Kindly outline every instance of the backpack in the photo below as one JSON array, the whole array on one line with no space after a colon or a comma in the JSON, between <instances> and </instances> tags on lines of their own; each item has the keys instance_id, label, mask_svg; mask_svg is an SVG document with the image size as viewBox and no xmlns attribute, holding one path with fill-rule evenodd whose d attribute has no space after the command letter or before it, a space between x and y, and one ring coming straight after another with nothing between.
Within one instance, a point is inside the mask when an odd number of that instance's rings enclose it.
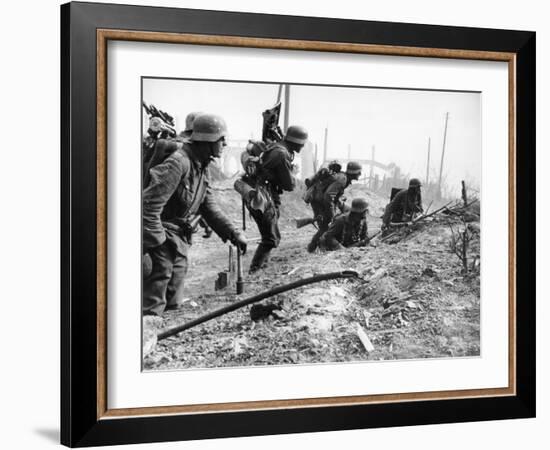
<instances>
[{"instance_id":1,"label":"backpack","mask_svg":"<svg viewBox=\"0 0 550 450\"><path fill-rule=\"evenodd\" d=\"M308 188L302 199L308 204L312 202L322 202L326 189L336 180L335 176L336 174L327 168L320 168L314 176L310 179L306 180L306 185Z\"/></svg>"},{"instance_id":2,"label":"backpack","mask_svg":"<svg viewBox=\"0 0 550 450\"><path fill-rule=\"evenodd\" d=\"M175 139L161 139L157 140L152 151L152 153L149 159L143 161L143 189L145 189L149 183L150 179L149 170L162 163L177 150L182 147L184 143L188 142L187 140L179 138Z\"/></svg>"}]
</instances>

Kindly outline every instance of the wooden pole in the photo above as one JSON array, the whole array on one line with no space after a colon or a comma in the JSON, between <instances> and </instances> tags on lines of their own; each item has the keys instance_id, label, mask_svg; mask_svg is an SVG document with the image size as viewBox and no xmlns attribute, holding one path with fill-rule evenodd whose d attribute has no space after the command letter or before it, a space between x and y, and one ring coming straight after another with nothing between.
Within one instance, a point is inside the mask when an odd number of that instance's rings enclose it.
<instances>
[{"instance_id":1,"label":"wooden pole","mask_svg":"<svg viewBox=\"0 0 550 450\"><path fill-rule=\"evenodd\" d=\"M371 157L370 171L369 178L369 189L372 189L374 172L375 151L375 145L372 146Z\"/></svg>"},{"instance_id":2,"label":"wooden pole","mask_svg":"<svg viewBox=\"0 0 550 450\"><path fill-rule=\"evenodd\" d=\"M318 145L319 144L315 143L315 152L313 164L314 164L314 173L317 173L318 157Z\"/></svg>"},{"instance_id":3,"label":"wooden pole","mask_svg":"<svg viewBox=\"0 0 550 450\"><path fill-rule=\"evenodd\" d=\"M279 84L277 98L276 104L280 102L281 100L282 92L283 88L283 84Z\"/></svg>"},{"instance_id":4,"label":"wooden pole","mask_svg":"<svg viewBox=\"0 0 550 450\"><path fill-rule=\"evenodd\" d=\"M348 162L351 158L351 144L348 144L348 149L347 156Z\"/></svg>"},{"instance_id":5,"label":"wooden pole","mask_svg":"<svg viewBox=\"0 0 550 450\"><path fill-rule=\"evenodd\" d=\"M428 145L427 163L426 174L426 182L425 180L426 187L426 189L429 183L429 178L430 160L430 151L431 143L431 139L429 136Z\"/></svg>"},{"instance_id":6,"label":"wooden pole","mask_svg":"<svg viewBox=\"0 0 550 450\"><path fill-rule=\"evenodd\" d=\"M439 176L438 187L438 193L440 199L442 195L441 187L444 160L445 150L446 141L447 129L449 112L446 113L445 122L444 133L442 151L440 166Z\"/></svg>"},{"instance_id":7,"label":"wooden pole","mask_svg":"<svg viewBox=\"0 0 550 450\"><path fill-rule=\"evenodd\" d=\"M467 206L468 202L467 196L467 192L465 182L464 180L461 181L462 187L462 197L464 205L465 206Z\"/></svg>"},{"instance_id":8,"label":"wooden pole","mask_svg":"<svg viewBox=\"0 0 550 450\"><path fill-rule=\"evenodd\" d=\"M289 84L285 84L285 88L284 115L284 132L285 134L287 130L289 125L289 121L290 99L290 86Z\"/></svg>"},{"instance_id":9,"label":"wooden pole","mask_svg":"<svg viewBox=\"0 0 550 450\"><path fill-rule=\"evenodd\" d=\"M321 164L325 164L327 159L328 138L328 125L325 129L324 140L323 159L323 163Z\"/></svg>"}]
</instances>

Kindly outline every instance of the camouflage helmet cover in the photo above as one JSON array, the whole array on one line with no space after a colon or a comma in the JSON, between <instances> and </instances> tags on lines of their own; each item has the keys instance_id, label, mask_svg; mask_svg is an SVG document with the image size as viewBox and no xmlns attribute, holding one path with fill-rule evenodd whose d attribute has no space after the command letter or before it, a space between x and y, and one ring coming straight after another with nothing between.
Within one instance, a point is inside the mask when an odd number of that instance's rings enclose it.
<instances>
[{"instance_id":1,"label":"camouflage helmet cover","mask_svg":"<svg viewBox=\"0 0 550 450\"><path fill-rule=\"evenodd\" d=\"M417 178L411 178L409 182L409 187L420 187L421 185L421 183L419 179Z\"/></svg>"},{"instance_id":2,"label":"camouflage helmet cover","mask_svg":"<svg viewBox=\"0 0 550 450\"><path fill-rule=\"evenodd\" d=\"M368 209L368 202L363 198L356 198L352 200L351 207L351 212L362 213L366 212Z\"/></svg>"},{"instance_id":3,"label":"camouflage helmet cover","mask_svg":"<svg viewBox=\"0 0 550 450\"><path fill-rule=\"evenodd\" d=\"M346 173L350 175L357 175L361 173L362 167L360 164L354 161L349 161L346 168Z\"/></svg>"},{"instance_id":4,"label":"camouflage helmet cover","mask_svg":"<svg viewBox=\"0 0 550 450\"><path fill-rule=\"evenodd\" d=\"M204 113L200 112L194 111L196 112L191 112L186 116L185 123L185 132L193 131L193 126L195 119Z\"/></svg>"},{"instance_id":5,"label":"camouflage helmet cover","mask_svg":"<svg viewBox=\"0 0 550 450\"><path fill-rule=\"evenodd\" d=\"M299 126L293 125L289 126L285 135L285 140L295 143L299 145L304 145L308 138L308 134L305 128Z\"/></svg>"},{"instance_id":6,"label":"camouflage helmet cover","mask_svg":"<svg viewBox=\"0 0 550 450\"><path fill-rule=\"evenodd\" d=\"M226 136L227 132L227 127L223 118L213 114L203 114L195 118L193 125L193 131L191 135L191 140L193 141L216 142L221 138Z\"/></svg>"}]
</instances>

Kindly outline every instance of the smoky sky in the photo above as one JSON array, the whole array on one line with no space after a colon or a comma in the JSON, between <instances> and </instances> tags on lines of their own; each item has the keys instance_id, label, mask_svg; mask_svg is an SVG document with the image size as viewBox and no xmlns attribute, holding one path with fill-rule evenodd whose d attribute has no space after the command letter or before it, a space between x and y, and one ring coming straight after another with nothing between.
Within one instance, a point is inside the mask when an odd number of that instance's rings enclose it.
<instances>
[{"instance_id":1,"label":"smoky sky","mask_svg":"<svg viewBox=\"0 0 550 450\"><path fill-rule=\"evenodd\" d=\"M450 190L455 193L460 190L460 180L465 180L474 187L479 187L481 172L481 94L469 92L451 92L357 87L291 85L289 123L305 126L309 133L309 140L319 148L319 159L322 159L325 131L328 127L327 159L347 158L349 147L352 158L370 159L374 145L376 160L385 164L394 163L400 166L402 173L425 180L427 167L428 145L430 140L430 179L434 181L439 176L446 112L448 117L443 174ZM175 116L177 130L183 129L185 117L191 110L220 114L227 122L230 140L260 139L261 135L262 112L276 103L279 85L244 82L232 82L192 80L158 79L144 78L143 83L143 100Z\"/></svg>"}]
</instances>

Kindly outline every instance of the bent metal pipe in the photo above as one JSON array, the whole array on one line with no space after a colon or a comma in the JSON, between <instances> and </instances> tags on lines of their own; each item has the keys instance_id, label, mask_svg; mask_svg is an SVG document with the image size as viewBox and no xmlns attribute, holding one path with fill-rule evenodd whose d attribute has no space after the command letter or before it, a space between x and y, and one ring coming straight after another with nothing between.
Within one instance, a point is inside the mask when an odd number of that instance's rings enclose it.
<instances>
[{"instance_id":1,"label":"bent metal pipe","mask_svg":"<svg viewBox=\"0 0 550 450\"><path fill-rule=\"evenodd\" d=\"M157 337L158 341L175 335L183 331L222 315L233 311L245 306L262 300L269 297L300 287L306 285L322 281L341 278L358 278L359 274L355 271L351 270L340 271L317 275L299 280L280 286L271 289L213 311L183 324L165 330L159 333Z\"/></svg>"}]
</instances>

